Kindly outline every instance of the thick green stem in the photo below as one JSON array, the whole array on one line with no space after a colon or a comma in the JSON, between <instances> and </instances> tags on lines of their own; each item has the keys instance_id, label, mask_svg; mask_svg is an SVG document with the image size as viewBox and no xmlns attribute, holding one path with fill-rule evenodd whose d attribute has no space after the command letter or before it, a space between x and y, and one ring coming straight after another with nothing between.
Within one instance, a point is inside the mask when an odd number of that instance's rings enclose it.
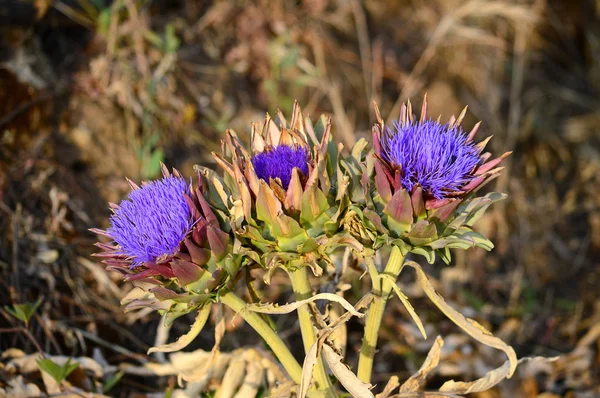
<instances>
[{"instance_id":1,"label":"thick green stem","mask_svg":"<svg viewBox=\"0 0 600 398\"><path fill-rule=\"evenodd\" d=\"M392 283L389 279L379 278L376 270L371 273L374 298L369 307L364 331L364 335L360 352L357 375L360 380L366 383L370 383L371 379L373 365L373 361L376 349L379 331L387 300L392 290ZM404 257L398 248L394 246L383 274L391 276L395 284L395 282L403 266Z\"/></svg>"},{"instance_id":2,"label":"thick green stem","mask_svg":"<svg viewBox=\"0 0 600 398\"><path fill-rule=\"evenodd\" d=\"M316 333L311 318L311 314L307 305L302 305L297 311L305 350L306 354L308 351L317 340ZM308 276L307 267L303 267L289 273L296 300L300 301L309 298L313 295ZM336 397L336 395L326 370L322 358L317 358L314 370L315 379L319 390L326 390L328 397Z\"/></svg>"},{"instance_id":3,"label":"thick green stem","mask_svg":"<svg viewBox=\"0 0 600 398\"><path fill-rule=\"evenodd\" d=\"M286 370L295 383L300 384L302 372L302 368L293 356L289 349L277 334L263 319L259 314L249 311L243 311L247 304L246 302L232 292L227 292L220 296L220 301L237 313L264 339L282 365Z\"/></svg>"}]
</instances>

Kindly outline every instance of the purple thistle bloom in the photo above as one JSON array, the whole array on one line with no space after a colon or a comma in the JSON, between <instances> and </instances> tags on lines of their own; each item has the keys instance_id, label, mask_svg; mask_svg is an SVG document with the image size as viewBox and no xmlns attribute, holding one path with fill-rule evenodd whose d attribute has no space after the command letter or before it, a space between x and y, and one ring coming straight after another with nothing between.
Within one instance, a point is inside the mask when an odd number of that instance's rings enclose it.
<instances>
[{"instance_id":1,"label":"purple thistle bloom","mask_svg":"<svg viewBox=\"0 0 600 398\"><path fill-rule=\"evenodd\" d=\"M255 155L252 159L253 166L258 177L268 183L271 178L274 179L279 178L284 189L287 189L290 183L293 168L298 168L304 176L308 176L309 170L308 165L309 159L309 152L304 148L300 146L295 146L279 145L281 146L267 148L264 152Z\"/></svg>"},{"instance_id":2,"label":"purple thistle bloom","mask_svg":"<svg viewBox=\"0 0 600 398\"><path fill-rule=\"evenodd\" d=\"M427 120L423 122L415 122L402 125L398 122L394 123L394 131L388 129L382 140L382 156L389 162L401 168L401 182L404 188L410 192L416 184L420 185L424 191L437 199L442 199L452 192L458 191L467 183L473 179L472 172L474 167L480 163L479 152L472 142L467 142L467 136L460 127L452 127L447 124L440 124L432 120Z\"/></svg>"},{"instance_id":3,"label":"purple thistle bloom","mask_svg":"<svg viewBox=\"0 0 600 398\"><path fill-rule=\"evenodd\" d=\"M161 179L153 181L131 192L126 200L122 201L110 219L111 227L106 231L120 247L120 254L128 256L132 261L132 267L140 266L147 262L153 262L162 256L176 253L184 239L193 226L193 221L190 209L183 194L190 194L189 186L183 178L172 176L167 176Z\"/></svg>"}]
</instances>

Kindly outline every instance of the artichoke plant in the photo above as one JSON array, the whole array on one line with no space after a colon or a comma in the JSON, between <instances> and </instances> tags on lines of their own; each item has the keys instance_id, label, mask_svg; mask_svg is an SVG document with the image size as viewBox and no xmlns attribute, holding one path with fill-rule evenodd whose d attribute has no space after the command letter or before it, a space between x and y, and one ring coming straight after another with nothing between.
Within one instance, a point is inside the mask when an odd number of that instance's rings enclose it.
<instances>
[{"instance_id":1,"label":"artichoke plant","mask_svg":"<svg viewBox=\"0 0 600 398\"><path fill-rule=\"evenodd\" d=\"M258 265L266 268L265 281L268 282L273 272L281 267L287 271L297 300L305 300L314 294L306 271L309 267L315 275L320 275L333 264L331 257L337 249L348 245L359 251L364 247L351 234L341 229L341 221L348 202L345 193L350 180L339 172L338 162L342 146L336 146L331 137L331 118L321 117L314 127L309 119L304 117L300 107L295 103L289 124L282 113L278 112L279 126L267 114L263 123L252 124L250 149L246 148L233 131L227 131L222 154L214 154L216 161L224 171L223 181L215 177L211 180L215 186L224 186L220 199L224 209L229 215L234 233L239 242L234 249L236 253L252 259ZM316 343L316 336L310 311L306 305L297 309L306 353ZM315 366L316 387L329 396L335 396L323 363L320 359ZM211 175L210 171L204 170L207 176Z\"/></svg>"},{"instance_id":2,"label":"artichoke plant","mask_svg":"<svg viewBox=\"0 0 600 398\"><path fill-rule=\"evenodd\" d=\"M425 96L419 120L413 116L410 102L402 106L399 120L390 127L385 125L376 106L377 123L373 126L373 150L365 153L366 141L358 142L349 158L341 160L340 165L353 180L349 190L352 203L344 216L343 227L370 249L357 252L357 256L363 257L373 283L372 291L375 297L369 308L359 360L357 375L363 382L370 382L379 329L387 300L393 289L397 293L425 337L425 331L420 320L396 284L396 279L403 269L405 257L410 252L425 256L430 264L435 261L436 253L446 264L451 261L451 248L467 249L476 246L491 250L494 244L472 228L491 203L505 198L505 194L491 193L479 198L474 195L481 187L499 175L502 168L497 166L510 152L490 161L491 154L483 151L491 136L478 143L473 142L479 123L467 134L459 127L466 113L466 107L458 118L453 117L445 124L427 118L427 101ZM385 270L378 270L373 261L374 254L379 248L392 247ZM511 347L507 352L513 364L514 351Z\"/></svg>"}]
</instances>

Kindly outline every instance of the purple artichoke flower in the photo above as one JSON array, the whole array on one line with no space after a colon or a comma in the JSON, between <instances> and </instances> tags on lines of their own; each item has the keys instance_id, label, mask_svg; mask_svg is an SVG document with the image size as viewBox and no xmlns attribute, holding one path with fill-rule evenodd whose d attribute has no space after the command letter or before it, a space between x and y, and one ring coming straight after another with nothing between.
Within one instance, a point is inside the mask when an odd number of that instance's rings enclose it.
<instances>
[{"instance_id":1,"label":"purple artichoke flower","mask_svg":"<svg viewBox=\"0 0 600 398\"><path fill-rule=\"evenodd\" d=\"M449 217L463 200L500 174L502 167L496 167L510 152L490 160L491 153L483 151L491 136L478 143L472 142L481 123L477 123L467 135L460 126L466 112L466 107L458 118L453 117L445 125L427 118L427 102L425 97L419 121L414 119L410 102L402 107L400 120L393 125L393 130L385 126L377 109L378 123L373 127L374 151L377 159L375 163L375 181L377 189L385 202L391 201L388 210L397 214L403 223L412 223L412 215L421 216L426 211L443 222Z\"/></svg>"},{"instance_id":2,"label":"purple artichoke flower","mask_svg":"<svg viewBox=\"0 0 600 398\"><path fill-rule=\"evenodd\" d=\"M437 199L442 199L458 191L475 177L472 172L480 163L479 151L473 142L467 140L467 136L460 126L444 124L431 120L404 123L394 122L394 130L387 127L381 141L382 157L400 170L400 179L403 187L411 192L414 186L420 186L425 193Z\"/></svg>"},{"instance_id":3,"label":"purple artichoke flower","mask_svg":"<svg viewBox=\"0 0 600 398\"><path fill-rule=\"evenodd\" d=\"M180 285L184 286L198 280L204 272L205 267L213 255L218 262L226 254L230 236L220 229L219 222L202 193L202 179L199 175L199 185L195 187L185 181L176 169L172 174L162 165L163 178L144 184L140 187L129 180L132 191L119 205L111 204L113 214L110 219L111 226L106 231L95 229L91 231L112 239L111 243L95 243L103 251L94 255L102 258L109 267L126 275L128 280L136 280L159 276L166 279L177 278Z\"/></svg>"},{"instance_id":4,"label":"purple artichoke flower","mask_svg":"<svg viewBox=\"0 0 600 398\"><path fill-rule=\"evenodd\" d=\"M264 151L253 156L252 161L257 177L262 180L269 183L270 179L278 179L284 189L288 189L292 176L292 172L294 168L298 168L305 179L309 173L309 167L310 155L307 149L298 145L291 146L285 145L280 145L275 147L266 147Z\"/></svg>"},{"instance_id":5,"label":"purple artichoke flower","mask_svg":"<svg viewBox=\"0 0 600 398\"><path fill-rule=\"evenodd\" d=\"M126 200L123 200L110 218L111 227L106 231L120 248L119 253L131 259L131 268L141 266L148 262L155 262L160 258L171 256L176 253L187 234L191 231L193 224L190 208L185 198L191 194L189 186L183 178L172 176L168 176L158 180L152 181L131 192Z\"/></svg>"}]
</instances>

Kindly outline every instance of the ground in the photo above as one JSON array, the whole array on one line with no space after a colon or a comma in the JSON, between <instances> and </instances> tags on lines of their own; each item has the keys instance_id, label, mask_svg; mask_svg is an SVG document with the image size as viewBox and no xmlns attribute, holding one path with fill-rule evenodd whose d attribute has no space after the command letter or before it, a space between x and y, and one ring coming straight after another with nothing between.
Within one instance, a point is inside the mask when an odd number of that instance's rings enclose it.
<instances>
[{"instance_id":1,"label":"ground","mask_svg":"<svg viewBox=\"0 0 600 398\"><path fill-rule=\"evenodd\" d=\"M600 397L600 133L600 6L594 2L446 0L398 2L272 1L226 2L108 1L14 2L0 4L0 304L0 389L21 377L45 390L40 373L10 366L12 360L40 349L54 356L94 358L106 374L90 376L90 369L71 384L91 392L90 380L105 384L117 370L149 361L146 350L155 343L160 317L154 312L124 314L118 302L131 287L90 257L96 237L87 229L108 226L108 202L119 202L129 190L125 176L137 182L158 176L161 161L192 176L194 164L215 166L211 155L227 127L248 140L250 124L279 109L289 114L295 99L315 118L323 112L332 115L336 138L348 148L360 137L370 138L375 100L387 121L398 116L400 103L410 98L417 110L427 92L430 114L447 118L470 106L464 124L468 128L482 119L481 136L494 135L489 145L493 152L512 151L501 177L488 188L509 194L507 201L495 205L478 226L497 246L491 253L475 250L456 254L453 264L425 266L440 293L453 305L514 346L519 356L561 357L554 363L524 370L483 397ZM433 390L449 378L471 380L504 360L499 353L480 348L429 305L409 273L401 278L403 287L425 322L431 339L422 341L400 302L391 304L384 322L375 379L380 389L392 374L404 379L418 369L438 333L447 340L442 363L426 386ZM136 396L167 391L177 384L175 376L147 377L126 372L107 395ZM220 346L224 352L246 346L264 348L259 340L236 319ZM25 332L4 306L42 300ZM360 345L360 324L349 324L348 363L354 367ZM286 300L285 280L276 278L264 294L270 300ZM292 346L299 346L298 326L283 320L279 326ZM213 328L208 328L189 349L212 349ZM185 332L191 318L174 324L171 337Z\"/></svg>"}]
</instances>

